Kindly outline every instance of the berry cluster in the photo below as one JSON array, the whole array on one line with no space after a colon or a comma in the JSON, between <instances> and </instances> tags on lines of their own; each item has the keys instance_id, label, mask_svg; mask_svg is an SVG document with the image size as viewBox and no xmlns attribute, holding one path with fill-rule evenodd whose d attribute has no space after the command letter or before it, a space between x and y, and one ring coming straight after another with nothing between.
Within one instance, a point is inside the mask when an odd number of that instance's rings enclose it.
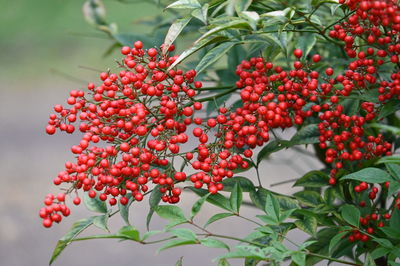
<instances>
[{"instance_id":1,"label":"berry cluster","mask_svg":"<svg viewBox=\"0 0 400 266\"><path fill-rule=\"evenodd\" d=\"M393 99L400 99L400 73L392 73L389 80L380 80L378 73L385 64L398 64L400 19L400 11L395 1L362 1L350 0L341 2L347 5L353 13L346 21L334 26L329 36L344 42L343 49L352 60L346 67L344 73L334 76L334 70L329 66L322 74L312 69L321 61L321 56L316 54L306 59L301 49L295 49L293 54L297 59L289 71L260 57L241 62L236 71L239 78L236 83L243 105L232 111L222 106L215 118L201 118L195 113L204 106L195 97L203 84L194 80L197 72L193 70L168 69L178 57L168 55L175 49L172 45L167 54L160 53L162 49L151 48L145 51L140 41L135 42L133 47L122 47L123 60L119 64L122 70L117 74L106 72L100 74L101 83L97 85L90 83L87 88L89 93L74 89L67 100L68 108L57 104L46 128L47 134L53 134L58 130L74 133L75 129L74 123L80 120L79 129L83 134L81 141L70 149L76 156L76 162L67 162L64 169L54 180L54 185L71 184L66 192L57 196L48 195L40 212L45 228L61 220L61 215L68 216L70 211L64 204L66 195L82 189L92 198L96 197L114 206L118 201L123 205L128 204L130 196L140 202L145 193L153 189L159 189L164 202L179 203L181 190L176 183L190 180L196 188L206 187L213 194L223 189L222 179L233 177L235 169L248 167L255 147L264 145L269 139L271 130L278 128L283 129L300 125L311 120L318 123L319 136L319 147L325 151L325 162L332 166L329 183L336 185L339 170L373 158L391 154L392 145L385 140L381 134L374 135L368 128L368 122L378 118L384 104ZM376 227L384 226L384 219L390 219L390 213L385 210L375 210L372 214L362 217L361 223L371 235ZM362 182L353 189L358 193L368 192L372 202L379 192L378 186ZM348 239L367 241L369 236L355 230ZM174 168L175 157L184 162L179 172ZM368 97L358 97L351 103L353 93L366 94L375 91ZM81 199L77 195L73 200L73 204L80 205ZM187 147L186 143L195 144L195 148L184 151ZM360 201L359 206L366 207L366 201ZM185 166L191 167L194 173L190 174ZM357 107L348 109L349 103ZM366 45L355 45L362 42Z\"/></svg>"},{"instance_id":2,"label":"berry cluster","mask_svg":"<svg viewBox=\"0 0 400 266\"><path fill-rule=\"evenodd\" d=\"M202 86L201 82L194 81L196 73L193 69L186 72L178 69L166 71L169 66L176 60L176 56L163 55L155 47L144 51L142 41L134 42L134 47L123 47L120 52L125 56L119 66L124 69L117 74L106 72L100 74L101 84L97 86L91 82L87 87L89 93L73 90L67 100L68 108L58 105L53 108L56 113L51 115L45 132L53 135L57 129L72 134L75 130L74 122L80 119L79 130L84 134L78 145L72 146L71 151L77 158L77 162L66 162L64 171L60 172L53 182L57 185L68 183L72 184L66 193L71 193L80 189L87 192L90 198L96 197L112 205L116 205L118 197L121 204L128 204L130 194L137 201L141 201L144 195L149 189L149 183L158 185L164 202L177 203L181 192L180 188L175 187L175 182L186 181L186 173L175 171L171 163L173 157L183 155L180 150L182 145L188 141L187 129L191 123L201 123L201 119L196 118L192 119L195 111L201 109L202 104L193 100L197 90ZM66 215L69 211L57 196L58 203L53 203L53 196L45 199L46 210L41 210L40 216L44 219L44 226L49 227L54 222L60 222L59 215L52 212L62 211ZM72 202L77 205L81 203L81 198L77 197ZM185 160L189 160L191 154L186 154ZM169 52L175 49L171 45Z\"/></svg>"}]
</instances>

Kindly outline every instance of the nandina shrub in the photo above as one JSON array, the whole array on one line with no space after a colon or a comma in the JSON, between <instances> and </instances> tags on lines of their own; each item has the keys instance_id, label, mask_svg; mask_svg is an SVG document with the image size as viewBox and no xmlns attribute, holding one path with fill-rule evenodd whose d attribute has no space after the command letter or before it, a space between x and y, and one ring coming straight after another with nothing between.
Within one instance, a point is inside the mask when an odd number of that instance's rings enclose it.
<instances>
[{"instance_id":1,"label":"nandina shrub","mask_svg":"<svg viewBox=\"0 0 400 266\"><path fill-rule=\"evenodd\" d=\"M163 232L171 233L162 249L183 245L200 244L208 247L228 249L217 260L219 265L227 265L230 258L243 258L246 266L266 262L276 265L288 260L297 265L312 265L322 260L353 265L397 265L400 257L400 158L395 154L399 143L400 122L398 115L400 92L399 54L400 8L396 0L298 1L213 1L181 0L169 4L166 8L179 10L161 45L150 44L146 48L141 40L131 41L129 35L117 33L113 24L107 23L99 0L85 2L84 10L87 19L121 45L122 60L117 61L120 71L100 73L98 82L88 83L86 90L71 90L66 106L56 105L46 128L48 134L64 131L68 133L81 132L82 140L70 149L75 157L53 180L54 184L63 187L65 193L47 195L40 213L44 227L50 227L70 214L69 204L80 205L82 196L87 209L101 214L78 221L58 243L52 257L52 263L67 245L79 239L79 234L92 224L106 230L108 219L119 212L127 225L115 233L91 236L83 239L114 238L148 244L156 232L151 231L141 236L129 219L129 207L149 197L150 211L146 219L148 226L154 213L170 221ZM273 192L262 186L262 180L269 177L259 173L260 164L272 153L302 145L312 146L315 152L313 156L324 164L324 169L314 169L295 180L294 186L303 187L302 191L289 195ZM205 226L231 216L247 220L254 225L254 231L245 238L211 232ZM204 226L194 220L206 202L225 210L210 218ZM287 233L298 228L311 236L309 240L296 245L297 249L286 247ZM174 43L180 34L192 39L193 28L201 32L191 47L176 55ZM192 208L190 216L175 204L185 199L181 190L190 191L200 197ZM256 208L260 213L255 217L244 217L240 211L244 192L252 199L245 206ZM297 132L289 139L281 139L277 132L293 127ZM226 55L228 66L221 68L213 64ZM245 177L250 169L255 169L257 180ZM198 61L190 56L200 50L204 52ZM227 239L239 241L233 249L226 243ZM189 57L194 61L188 63L195 69L183 67ZM150 38L142 36L148 45Z\"/></svg>"}]
</instances>

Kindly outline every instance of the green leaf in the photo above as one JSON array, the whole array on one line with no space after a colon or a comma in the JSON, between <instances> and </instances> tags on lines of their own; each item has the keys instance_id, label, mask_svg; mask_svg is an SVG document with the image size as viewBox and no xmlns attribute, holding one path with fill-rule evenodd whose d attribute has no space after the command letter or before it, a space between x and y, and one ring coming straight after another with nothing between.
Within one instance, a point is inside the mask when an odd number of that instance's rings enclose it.
<instances>
[{"instance_id":1,"label":"green leaf","mask_svg":"<svg viewBox=\"0 0 400 266\"><path fill-rule=\"evenodd\" d=\"M229 191L230 193L237 183L239 185L243 192L247 192L254 191L255 189L255 187L252 181L245 177L241 176L233 176L235 177L225 179L221 182L224 186L224 191Z\"/></svg>"},{"instance_id":2,"label":"green leaf","mask_svg":"<svg viewBox=\"0 0 400 266\"><path fill-rule=\"evenodd\" d=\"M320 132L319 132L317 124L312 124L304 126L292 137L291 141L291 147L294 143L296 145L305 144L311 144L318 143L319 141Z\"/></svg>"},{"instance_id":3,"label":"green leaf","mask_svg":"<svg viewBox=\"0 0 400 266\"><path fill-rule=\"evenodd\" d=\"M256 191L250 191L250 198L256 207L260 208L260 209L264 210L265 205L268 194L272 193L272 192L268 190L263 188L260 188ZM278 195L274 195L278 201L280 205L280 209L285 210L289 210L299 208L298 202L295 200L286 196Z\"/></svg>"},{"instance_id":4,"label":"green leaf","mask_svg":"<svg viewBox=\"0 0 400 266\"><path fill-rule=\"evenodd\" d=\"M339 241L343 239L343 237L349 233L350 232L344 231L346 232L341 232L336 235L330 240L329 247L329 254L331 255L334 250L336 247Z\"/></svg>"},{"instance_id":5,"label":"green leaf","mask_svg":"<svg viewBox=\"0 0 400 266\"><path fill-rule=\"evenodd\" d=\"M180 1L176 1L167 6L165 9L171 8L180 9L188 9L201 8L201 7L200 3L196 0L178 0Z\"/></svg>"},{"instance_id":6,"label":"green leaf","mask_svg":"<svg viewBox=\"0 0 400 266\"><path fill-rule=\"evenodd\" d=\"M391 163L387 163L385 164L386 168L389 172L394 178L394 179L399 180L400 180L400 165Z\"/></svg>"},{"instance_id":7,"label":"green leaf","mask_svg":"<svg viewBox=\"0 0 400 266\"><path fill-rule=\"evenodd\" d=\"M371 255L372 254L367 253L366 259L363 266L376 266L376 264L374 260Z\"/></svg>"},{"instance_id":8,"label":"green leaf","mask_svg":"<svg viewBox=\"0 0 400 266\"><path fill-rule=\"evenodd\" d=\"M293 186L310 187L315 187L317 188L326 186L328 184L329 176L325 173L321 171L314 170L305 174L304 176L297 180Z\"/></svg>"},{"instance_id":9,"label":"green leaf","mask_svg":"<svg viewBox=\"0 0 400 266\"><path fill-rule=\"evenodd\" d=\"M101 201L97 196L94 198L89 197L88 194L89 193L84 193L84 203L88 210L95 212L102 213L107 213L107 206L105 201Z\"/></svg>"},{"instance_id":10,"label":"green leaf","mask_svg":"<svg viewBox=\"0 0 400 266\"><path fill-rule=\"evenodd\" d=\"M384 232L385 235L391 238L398 239L400 239L400 229L398 228L396 228L388 227L387 226L385 227L378 228L383 232Z\"/></svg>"},{"instance_id":11,"label":"green leaf","mask_svg":"<svg viewBox=\"0 0 400 266\"><path fill-rule=\"evenodd\" d=\"M231 93L217 98L208 102L206 109L206 113L208 117L209 116L214 112L220 108L222 105L223 107L232 95ZM223 90L217 92L222 93L225 91Z\"/></svg>"},{"instance_id":12,"label":"green leaf","mask_svg":"<svg viewBox=\"0 0 400 266\"><path fill-rule=\"evenodd\" d=\"M304 33L302 34L301 34L297 42L297 43L296 47L302 50L303 52L303 56L305 59L316 43L316 39L315 34L311 33Z\"/></svg>"},{"instance_id":13,"label":"green leaf","mask_svg":"<svg viewBox=\"0 0 400 266\"><path fill-rule=\"evenodd\" d=\"M240 207L242 203L243 196L241 187L236 183L231 193L229 201L230 201L231 208L237 213L239 213Z\"/></svg>"},{"instance_id":14,"label":"green leaf","mask_svg":"<svg viewBox=\"0 0 400 266\"><path fill-rule=\"evenodd\" d=\"M307 216L304 219L295 221L295 223L296 227L305 232L313 236L317 235L316 234L317 226L317 219L313 217Z\"/></svg>"},{"instance_id":15,"label":"green leaf","mask_svg":"<svg viewBox=\"0 0 400 266\"><path fill-rule=\"evenodd\" d=\"M191 219L193 219L198 213L206 200L210 194L207 194L205 195L195 202L196 203L192 206L191 213Z\"/></svg>"},{"instance_id":16,"label":"green leaf","mask_svg":"<svg viewBox=\"0 0 400 266\"><path fill-rule=\"evenodd\" d=\"M306 258L306 254L301 252L296 252L291 255L291 259L297 264L295 265L301 266L305 266L306 264L305 265Z\"/></svg>"},{"instance_id":17,"label":"green leaf","mask_svg":"<svg viewBox=\"0 0 400 266\"><path fill-rule=\"evenodd\" d=\"M127 225L129 226L125 226L120 229L117 234L123 236L124 236L132 240L136 241L140 241L140 234L138 230L136 230L133 226Z\"/></svg>"},{"instance_id":18,"label":"green leaf","mask_svg":"<svg viewBox=\"0 0 400 266\"><path fill-rule=\"evenodd\" d=\"M197 42L191 47L180 54L180 55L168 69L169 70L173 68L178 64L184 60L188 57L202 48L206 46L215 42L221 42L227 39L227 37L221 36L215 36L215 37L204 39L198 42Z\"/></svg>"},{"instance_id":19,"label":"green leaf","mask_svg":"<svg viewBox=\"0 0 400 266\"><path fill-rule=\"evenodd\" d=\"M108 226L107 224L109 216L106 214L104 215L96 216L93 220L93 225L101 229L109 232Z\"/></svg>"},{"instance_id":20,"label":"green leaf","mask_svg":"<svg viewBox=\"0 0 400 266\"><path fill-rule=\"evenodd\" d=\"M400 187L400 185L399 181L395 180L397 181L391 181L389 185L388 195L391 196L395 194L399 191Z\"/></svg>"},{"instance_id":21,"label":"green leaf","mask_svg":"<svg viewBox=\"0 0 400 266\"><path fill-rule=\"evenodd\" d=\"M150 195L149 199L149 203L150 209L146 219L146 226L149 231L149 228L150 222L155 210L158 206L161 200L162 193L161 193L159 189L159 185L157 185L153 190Z\"/></svg>"},{"instance_id":22,"label":"green leaf","mask_svg":"<svg viewBox=\"0 0 400 266\"><path fill-rule=\"evenodd\" d=\"M400 135L400 128L393 126L381 124L373 123L368 126L379 129L382 131L387 131L392 133L396 135Z\"/></svg>"},{"instance_id":23,"label":"green leaf","mask_svg":"<svg viewBox=\"0 0 400 266\"><path fill-rule=\"evenodd\" d=\"M220 44L213 48L209 51L207 53L201 60L198 64L196 68L196 72L199 73L201 72L214 63L229 51L236 43L234 42L225 42L221 44Z\"/></svg>"},{"instance_id":24,"label":"green leaf","mask_svg":"<svg viewBox=\"0 0 400 266\"><path fill-rule=\"evenodd\" d=\"M176 236L181 239L197 241L197 237L195 233L191 230L187 228L176 228L168 231L170 232Z\"/></svg>"},{"instance_id":25,"label":"green leaf","mask_svg":"<svg viewBox=\"0 0 400 266\"><path fill-rule=\"evenodd\" d=\"M189 22L190 22L191 18L191 17L186 16L188 17L181 18L172 23L165 38L162 50L163 55L164 54L166 54L169 48L173 43L179 35Z\"/></svg>"},{"instance_id":26,"label":"green leaf","mask_svg":"<svg viewBox=\"0 0 400 266\"><path fill-rule=\"evenodd\" d=\"M360 213L359 209L352 205L346 204L341 207L341 213L344 220L350 224L356 227L359 227Z\"/></svg>"},{"instance_id":27,"label":"green leaf","mask_svg":"<svg viewBox=\"0 0 400 266\"><path fill-rule=\"evenodd\" d=\"M400 103L397 101L399 100L392 100L384 104L382 109L381 109L379 113L378 120L396 112L400 107Z\"/></svg>"},{"instance_id":28,"label":"green leaf","mask_svg":"<svg viewBox=\"0 0 400 266\"><path fill-rule=\"evenodd\" d=\"M265 158L266 158L273 153L281 150L288 147L290 142L289 141L281 140L273 140L269 142L260 150L260 151L257 156L257 165Z\"/></svg>"},{"instance_id":29,"label":"green leaf","mask_svg":"<svg viewBox=\"0 0 400 266\"><path fill-rule=\"evenodd\" d=\"M154 235L158 234L163 232L164 231L156 230L152 230L154 231L149 231L145 233L144 234L141 240L143 241Z\"/></svg>"},{"instance_id":30,"label":"green leaf","mask_svg":"<svg viewBox=\"0 0 400 266\"><path fill-rule=\"evenodd\" d=\"M379 159L376 163L376 164L389 163L393 163L400 164L400 155L393 155L391 156L386 156Z\"/></svg>"},{"instance_id":31,"label":"green leaf","mask_svg":"<svg viewBox=\"0 0 400 266\"><path fill-rule=\"evenodd\" d=\"M206 227L212 223L213 223L219 220L229 217L234 216L234 214L230 213L219 213L214 215L205 223L204 227Z\"/></svg>"},{"instance_id":32,"label":"green leaf","mask_svg":"<svg viewBox=\"0 0 400 266\"><path fill-rule=\"evenodd\" d=\"M181 222L183 223L187 221L186 217L185 217L183 212L178 206L166 205L162 205L157 207L156 212L160 217L168 220L174 222Z\"/></svg>"},{"instance_id":33,"label":"green leaf","mask_svg":"<svg viewBox=\"0 0 400 266\"><path fill-rule=\"evenodd\" d=\"M370 168L365 168L359 171L352 173L341 178L341 180L346 180L348 179L362 181L369 183L382 183L393 180L387 172L383 170L376 168L368 167Z\"/></svg>"},{"instance_id":34,"label":"green leaf","mask_svg":"<svg viewBox=\"0 0 400 266\"><path fill-rule=\"evenodd\" d=\"M387 239L381 238L372 238L373 241L378 243L381 246L391 249L393 248L393 244Z\"/></svg>"},{"instance_id":35,"label":"green leaf","mask_svg":"<svg viewBox=\"0 0 400 266\"><path fill-rule=\"evenodd\" d=\"M319 193L315 191L301 191L294 194L294 196L302 203L308 206L314 207L318 205L323 203L323 200L320 194L321 193Z\"/></svg>"},{"instance_id":36,"label":"green leaf","mask_svg":"<svg viewBox=\"0 0 400 266\"><path fill-rule=\"evenodd\" d=\"M390 249L383 247L379 247L377 248L371 252L371 255L372 259L376 259L384 256L390 252Z\"/></svg>"},{"instance_id":37,"label":"green leaf","mask_svg":"<svg viewBox=\"0 0 400 266\"><path fill-rule=\"evenodd\" d=\"M94 221L95 216L92 217L80 220L74 223L67 233L58 241L54 250L51 258L49 264L51 265L68 245L83 231L88 227L93 224L93 219Z\"/></svg>"},{"instance_id":38,"label":"green leaf","mask_svg":"<svg viewBox=\"0 0 400 266\"><path fill-rule=\"evenodd\" d=\"M215 194L212 194L206 198L207 202L211 203L211 204L226 210L229 211L233 211L229 200L219 193ZM191 190L201 197L202 197L207 194L208 194L208 191L204 189L198 189L191 187L188 188Z\"/></svg>"},{"instance_id":39,"label":"green leaf","mask_svg":"<svg viewBox=\"0 0 400 266\"><path fill-rule=\"evenodd\" d=\"M172 240L163 245L158 251L158 252L174 247L185 245L197 244L197 241L191 240L173 239L175 240Z\"/></svg>"},{"instance_id":40,"label":"green leaf","mask_svg":"<svg viewBox=\"0 0 400 266\"><path fill-rule=\"evenodd\" d=\"M229 250L229 246L223 242L219 240L212 238L204 238L200 240L201 244L207 247L214 248L224 248L228 250Z\"/></svg>"},{"instance_id":41,"label":"green leaf","mask_svg":"<svg viewBox=\"0 0 400 266\"><path fill-rule=\"evenodd\" d=\"M252 2L252 0L235 0L237 1L233 1L235 2L235 7L234 5L235 11L238 13L236 14L240 14L240 13L247 10L251 4Z\"/></svg>"},{"instance_id":42,"label":"green leaf","mask_svg":"<svg viewBox=\"0 0 400 266\"><path fill-rule=\"evenodd\" d=\"M130 205L133 203L134 199L132 195L133 194L127 194L126 196L128 199L128 203L125 205L122 204L118 201L119 212L121 216L127 225L130 225L129 218L129 213Z\"/></svg>"},{"instance_id":43,"label":"green leaf","mask_svg":"<svg viewBox=\"0 0 400 266\"><path fill-rule=\"evenodd\" d=\"M183 266L183 255L182 258L181 256L175 264L175 266Z\"/></svg>"},{"instance_id":44,"label":"green leaf","mask_svg":"<svg viewBox=\"0 0 400 266\"><path fill-rule=\"evenodd\" d=\"M273 193L269 193L267 196L265 205L264 210L267 214L269 216L274 220L279 221L280 221L280 212L279 203L276 198L271 194Z\"/></svg>"},{"instance_id":45,"label":"green leaf","mask_svg":"<svg viewBox=\"0 0 400 266\"><path fill-rule=\"evenodd\" d=\"M225 259L221 259L218 261L218 265L216 266L230 266L230 263Z\"/></svg>"},{"instance_id":46,"label":"green leaf","mask_svg":"<svg viewBox=\"0 0 400 266\"><path fill-rule=\"evenodd\" d=\"M390 221L390 228L393 228L399 230L400 228L400 210L396 209L394 209L392 213L392 215Z\"/></svg>"},{"instance_id":47,"label":"green leaf","mask_svg":"<svg viewBox=\"0 0 400 266\"><path fill-rule=\"evenodd\" d=\"M195 41L195 44L197 44L203 40L204 39L218 32L222 31L226 29L231 29L240 28L244 29L249 28L249 25L247 21L242 19L236 19L238 18L234 19L233 19L229 22L223 24L219 26L214 27L210 30L205 33L199 38Z\"/></svg>"},{"instance_id":48,"label":"green leaf","mask_svg":"<svg viewBox=\"0 0 400 266\"><path fill-rule=\"evenodd\" d=\"M205 4L200 8L194 9L191 14L194 17L200 20L205 24L207 24L207 19L209 4Z\"/></svg>"}]
</instances>

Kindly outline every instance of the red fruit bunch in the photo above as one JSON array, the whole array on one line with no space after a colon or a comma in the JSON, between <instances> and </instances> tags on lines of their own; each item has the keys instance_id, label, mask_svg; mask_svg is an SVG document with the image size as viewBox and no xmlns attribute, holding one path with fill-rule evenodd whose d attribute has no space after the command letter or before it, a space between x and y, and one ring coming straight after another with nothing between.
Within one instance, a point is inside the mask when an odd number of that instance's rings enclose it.
<instances>
[{"instance_id":1,"label":"red fruit bunch","mask_svg":"<svg viewBox=\"0 0 400 266\"><path fill-rule=\"evenodd\" d=\"M56 185L69 184L66 194L81 190L86 191L91 198L97 197L103 201L107 200L110 205L115 205L118 199L121 204L127 204L131 196L137 201L141 201L145 193L149 191L149 185L158 185L164 202L177 203L182 190L174 184L186 180L186 173L176 172L170 162L172 157L179 155L181 151L181 145L187 142L189 138L186 132L189 125L193 123L194 111L201 109L201 104L194 102L193 98L196 94L196 90L202 87L202 83L194 80L196 73L193 69L186 72L179 69L167 70L177 57L162 54L161 50L153 48L144 51L142 41L134 42L134 47L122 47L121 52L125 57L120 63L122 70L118 73L104 72L100 74L101 82L97 85L90 83L87 88L89 93L73 90L67 100L68 107L57 105L53 108L57 114L52 114L46 128L47 134L54 134L57 129L72 134L75 130L74 122L80 121L78 127L83 136L79 144L72 146L71 150L76 156L76 162L66 162L65 169L53 180ZM45 201L46 208L41 209L40 214L46 227L61 220L59 213L66 215L70 212L64 204L64 199L54 203L55 198L48 196ZM72 202L79 204L81 199L77 196ZM173 51L173 45L168 51Z\"/></svg>"}]
</instances>

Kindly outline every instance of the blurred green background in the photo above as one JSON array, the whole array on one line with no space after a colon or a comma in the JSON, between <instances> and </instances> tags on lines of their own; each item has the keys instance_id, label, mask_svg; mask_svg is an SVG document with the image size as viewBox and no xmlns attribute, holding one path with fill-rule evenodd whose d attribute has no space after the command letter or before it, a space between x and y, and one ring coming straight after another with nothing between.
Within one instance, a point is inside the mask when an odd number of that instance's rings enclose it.
<instances>
[{"instance_id":1,"label":"blurred green background","mask_svg":"<svg viewBox=\"0 0 400 266\"><path fill-rule=\"evenodd\" d=\"M83 77L83 70L78 66L89 66L103 69L114 60L116 52L108 56L102 56L112 43L105 34L98 31L86 22L82 14L82 6L85 1L73 0L23 0L13 1L1 0L0 21L0 36L1 78L12 78L24 76L24 78L44 78L59 72L68 74L77 77ZM138 22L157 14L162 14L163 10L155 5L152 1L133 1L129 0L125 2L114 0L107 0L103 2L107 9L107 17L110 22L116 22L120 32L144 33L150 31L151 27Z\"/></svg>"}]
</instances>

